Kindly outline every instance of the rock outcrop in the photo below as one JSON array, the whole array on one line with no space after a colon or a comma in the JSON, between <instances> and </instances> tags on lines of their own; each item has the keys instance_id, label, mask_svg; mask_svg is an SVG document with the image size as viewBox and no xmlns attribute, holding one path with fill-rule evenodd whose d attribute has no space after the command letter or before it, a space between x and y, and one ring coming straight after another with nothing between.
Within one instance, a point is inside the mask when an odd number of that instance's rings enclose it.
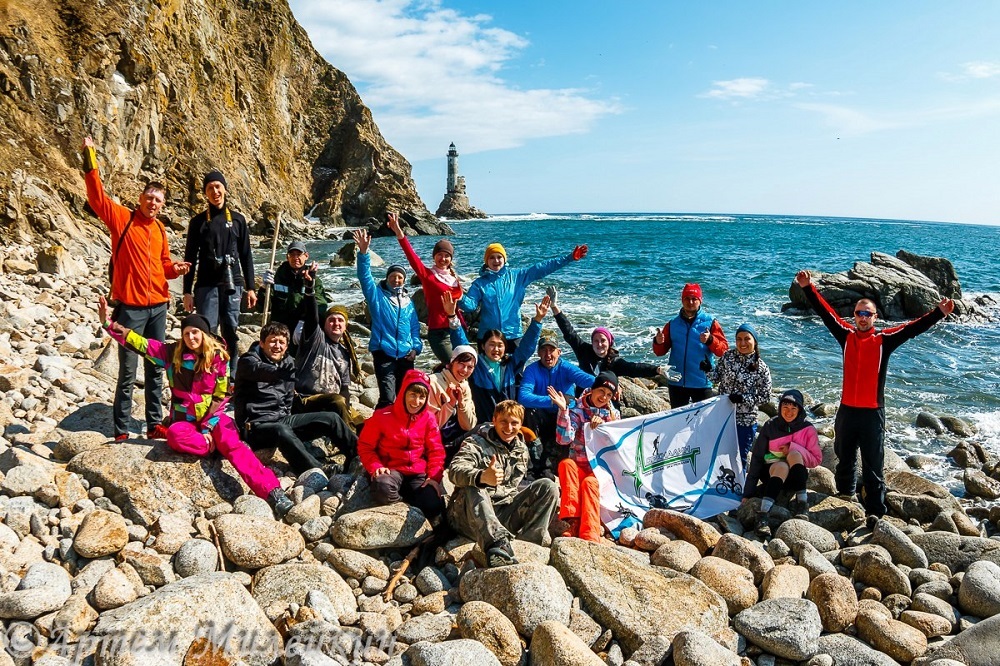
<instances>
[{"instance_id":1,"label":"rock outcrop","mask_svg":"<svg viewBox=\"0 0 1000 666\"><path fill-rule=\"evenodd\" d=\"M135 200L144 181L155 178L168 184L167 223L175 230L182 229L194 211L202 210L201 177L209 169L220 168L226 175L233 205L251 219L256 233L269 233L279 217L290 232L314 237L330 226L361 225L391 209L408 211L443 234L451 231L437 223L416 194L409 163L384 140L367 108L346 76L321 58L285 2L169 2L111 0L103 3L11 0L0 8L0 240L25 243L40 236L84 259L107 252L106 231L84 211L85 193L78 154L83 137L94 136L107 191L127 202ZM306 214L320 223L307 225Z\"/></svg>"},{"instance_id":2,"label":"rock outcrop","mask_svg":"<svg viewBox=\"0 0 1000 666\"><path fill-rule=\"evenodd\" d=\"M951 262L946 258L920 256L901 250L894 256L872 251L870 263L856 262L851 269L837 273L813 273L813 280L821 294L841 316L850 317L855 303L863 297L874 301L882 319L897 320L910 319L921 316L936 306L942 297L955 299L955 317L968 320L993 320L999 303L991 294L963 300L960 282ZM794 281L789 290L790 303L783 304L782 310L812 310L802 290Z\"/></svg>"}]
</instances>

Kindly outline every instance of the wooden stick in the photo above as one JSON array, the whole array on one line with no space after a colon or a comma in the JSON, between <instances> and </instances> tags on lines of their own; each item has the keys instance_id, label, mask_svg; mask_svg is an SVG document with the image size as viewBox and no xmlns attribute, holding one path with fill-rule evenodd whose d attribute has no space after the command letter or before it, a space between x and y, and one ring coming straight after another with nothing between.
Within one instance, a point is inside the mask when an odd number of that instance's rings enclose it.
<instances>
[{"instance_id":1,"label":"wooden stick","mask_svg":"<svg viewBox=\"0 0 1000 666\"><path fill-rule=\"evenodd\" d=\"M214 522L210 522L211 530L214 542L218 553L220 570L224 573L226 571L224 554L221 545L217 531L215 527Z\"/></svg>"},{"instance_id":2,"label":"wooden stick","mask_svg":"<svg viewBox=\"0 0 1000 666\"><path fill-rule=\"evenodd\" d=\"M383 596L384 601L387 602L391 599L395 588L400 580L419 553L423 546L432 541L435 535L432 533L423 539L414 546L404 559L402 564L399 569L390 580Z\"/></svg>"},{"instance_id":3,"label":"wooden stick","mask_svg":"<svg viewBox=\"0 0 1000 666\"><path fill-rule=\"evenodd\" d=\"M281 221L280 214L275 221L275 229L273 238L270 258L269 269L272 273L274 270L274 265ZM265 295L262 322L262 325L266 325L269 319L272 288L273 285L265 285Z\"/></svg>"}]
</instances>

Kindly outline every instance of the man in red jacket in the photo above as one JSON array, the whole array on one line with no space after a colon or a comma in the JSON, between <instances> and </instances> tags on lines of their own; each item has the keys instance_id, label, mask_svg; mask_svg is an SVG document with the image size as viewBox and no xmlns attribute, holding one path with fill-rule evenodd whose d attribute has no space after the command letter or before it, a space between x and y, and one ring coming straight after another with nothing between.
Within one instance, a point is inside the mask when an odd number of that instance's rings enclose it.
<instances>
[{"instance_id":1,"label":"man in red jacket","mask_svg":"<svg viewBox=\"0 0 1000 666\"><path fill-rule=\"evenodd\" d=\"M809 271L796 273L795 281L803 290L808 301L843 349L843 379L841 403L835 419L835 452L838 458L835 475L838 493L846 497L853 497L857 481L857 454L861 453L864 508L869 515L883 516L886 511L883 469L885 420L884 409L884 389L890 354L903 343L926 331L953 311L954 303L951 299L943 298L936 308L917 319L900 325L878 330L874 325L877 315L875 303L869 299L861 299L854 305L854 324L840 318L813 285Z\"/></svg>"},{"instance_id":2,"label":"man in red jacket","mask_svg":"<svg viewBox=\"0 0 1000 666\"><path fill-rule=\"evenodd\" d=\"M97 166L95 147L92 139L88 136L83 143L83 158L88 201L91 208L107 227L110 233L113 272L110 299L116 303L112 317L115 322L148 338L164 342L166 329L166 315L171 298L167 280L186 274L191 264L172 261L165 228L157 218L165 203L165 186L155 181L148 182L139 198L139 207L133 211L113 201L106 196ZM113 405L114 437L120 441L128 438L128 422L131 411L131 396L136 377L138 356L120 347L119 352L119 373ZM147 438L166 439L166 430L162 424L161 396L163 383L162 373L152 362L144 361Z\"/></svg>"}]
</instances>

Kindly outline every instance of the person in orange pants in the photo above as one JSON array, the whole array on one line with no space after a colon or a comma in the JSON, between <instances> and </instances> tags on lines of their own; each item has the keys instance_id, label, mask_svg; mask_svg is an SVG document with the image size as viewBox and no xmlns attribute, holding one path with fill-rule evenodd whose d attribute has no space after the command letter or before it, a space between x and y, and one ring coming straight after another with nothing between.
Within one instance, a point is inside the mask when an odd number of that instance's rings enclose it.
<instances>
[{"instance_id":1,"label":"person in orange pants","mask_svg":"<svg viewBox=\"0 0 1000 666\"><path fill-rule=\"evenodd\" d=\"M571 447L569 456L560 463L558 469L561 492L559 518L569 523L569 528L563 536L575 536L588 541L599 542L601 534L599 483L587 459L584 432L585 425L595 428L603 423L620 419L620 414L611 401L618 392L618 379L614 373L605 370L597 376L591 388L578 399L570 399L550 386L549 394L558 411L556 426L556 438L558 444Z\"/></svg>"}]
</instances>

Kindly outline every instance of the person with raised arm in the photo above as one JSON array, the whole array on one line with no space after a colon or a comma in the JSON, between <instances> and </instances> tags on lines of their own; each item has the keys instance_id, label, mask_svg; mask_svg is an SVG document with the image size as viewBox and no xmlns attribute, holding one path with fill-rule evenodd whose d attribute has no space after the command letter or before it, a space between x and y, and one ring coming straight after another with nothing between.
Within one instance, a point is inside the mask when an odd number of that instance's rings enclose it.
<instances>
[{"instance_id":1,"label":"person with raised arm","mask_svg":"<svg viewBox=\"0 0 1000 666\"><path fill-rule=\"evenodd\" d=\"M163 343L166 335L166 317L171 298L167 281L187 274L192 266L188 263L172 261L165 228L158 217L164 206L166 189L162 182L147 181L139 198L138 208L131 210L111 200L105 193L98 168L95 145L91 137L86 137L82 147L88 205L109 229L112 252L109 268L111 283L110 297L114 305L111 317L117 324L147 338ZM113 402L113 434L116 441L126 440L129 435L128 425L132 403L132 393L136 379L138 357L120 347L118 357L119 369ZM161 402L163 379L162 368L147 359L144 363L144 379L146 436L150 439L166 439Z\"/></svg>"},{"instance_id":2,"label":"person with raised arm","mask_svg":"<svg viewBox=\"0 0 1000 666\"><path fill-rule=\"evenodd\" d=\"M520 342L522 335L520 311L529 284L548 275L574 261L579 261L586 257L588 250L587 245L578 245L567 255L542 261L525 268L512 268L507 264L507 252L499 242L487 245L484 255L484 261L479 277L475 279L459 303L459 307L468 314L480 308L478 327L478 337L481 342L490 331L499 331L503 334L507 351L512 354Z\"/></svg>"},{"instance_id":3,"label":"person with raised arm","mask_svg":"<svg viewBox=\"0 0 1000 666\"><path fill-rule=\"evenodd\" d=\"M669 397L672 409L711 398L711 384L707 375L713 369L712 356L721 357L729 347L720 323L702 308L703 291L698 283L688 283L683 288L681 297L682 307L678 315L668 322L654 336L652 348L655 356L663 356L669 352L669 364L678 370L679 377L668 381Z\"/></svg>"},{"instance_id":4,"label":"person with raised arm","mask_svg":"<svg viewBox=\"0 0 1000 666\"><path fill-rule=\"evenodd\" d=\"M309 264L309 254L305 244L301 241L297 240L290 243L287 249L286 258L275 271L268 269L261 274L262 285L258 291L257 304L258 310L263 311L267 290L271 289L270 312L270 321L277 321L285 324L292 333L293 338L289 340L289 354L294 357L298 343L301 339L301 331L297 331L307 314L305 292L308 287L313 290L317 307L324 313L328 307L327 298L321 279L316 273L316 263Z\"/></svg>"},{"instance_id":5,"label":"person with raised arm","mask_svg":"<svg viewBox=\"0 0 1000 666\"><path fill-rule=\"evenodd\" d=\"M795 275L795 281L843 351L843 376L841 400L835 420L835 452L838 458L835 475L838 492L843 498L853 498L857 487L857 455L860 450L863 488L862 503L868 515L883 516L886 511L884 474L884 437L885 433L884 390L890 355L905 342L921 334L953 312L954 301L943 297L935 308L915 320L879 330L875 326L877 315L876 304L869 298L860 299L854 306L853 323L846 321L837 314L815 287L809 271L801 270Z\"/></svg>"},{"instance_id":6,"label":"person with raised arm","mask_svg":"<svg viewBox=\"0 0 1000 666\"><path fill-rule=\"evenodd\" d=\"M385 279L377 283L372 275L369 250L371 238L366 230L357 230L352 233L357 245L357 274L371 317L371 335L369 346L378 383L379 397L376 410L391 405L396 399L398 386L406 372L413 369L416 356L422 351L422 342L420 338L420 324L414 307L405 287L406 270L398 265L391 265L387 270Z\"/></svg>"},{"instance_id":7,"label":"person with raised arm","mask_svg":"<svg viewBox=\"0 0 1000 666\"><path fill-rule=\"evenodd\" d=\"M448 314L444 312L442 305L442 295L448 293L457 301L462 298L463 290L453 265L454 257L454 247L451 242L443 238L436 243L432 251L433 264L430 268L426 267L403 232L397 213L389 212L387 225L394 233L405 255L410 266L420 280L427 309L428 342L433 352L440 362L447 364L452 362L452 349Z\"/></svg>"},{"instance_id":8,"label":"person with raised arm","mask_svg":"<svg viewBox=\"0 0 1000 666\"><path fill-rule=\"evenodd\" d=\"M176 452L205 457L216 450L230 462L253 493L269 501L280 519L294 506L292 502L283 491L274 473L263 464L240 438L235 421L223 411L228 403L229 355L211 332L206 318L199 314L188 315L181 322L181 342L166 343L143 337L134 331L108 320L108 304L103 296L99 299L98 313L102 326L117 343L167 371L167 377L171 389L170 422L166 435L167 445Z\"/></svg>"}]
</instances>

